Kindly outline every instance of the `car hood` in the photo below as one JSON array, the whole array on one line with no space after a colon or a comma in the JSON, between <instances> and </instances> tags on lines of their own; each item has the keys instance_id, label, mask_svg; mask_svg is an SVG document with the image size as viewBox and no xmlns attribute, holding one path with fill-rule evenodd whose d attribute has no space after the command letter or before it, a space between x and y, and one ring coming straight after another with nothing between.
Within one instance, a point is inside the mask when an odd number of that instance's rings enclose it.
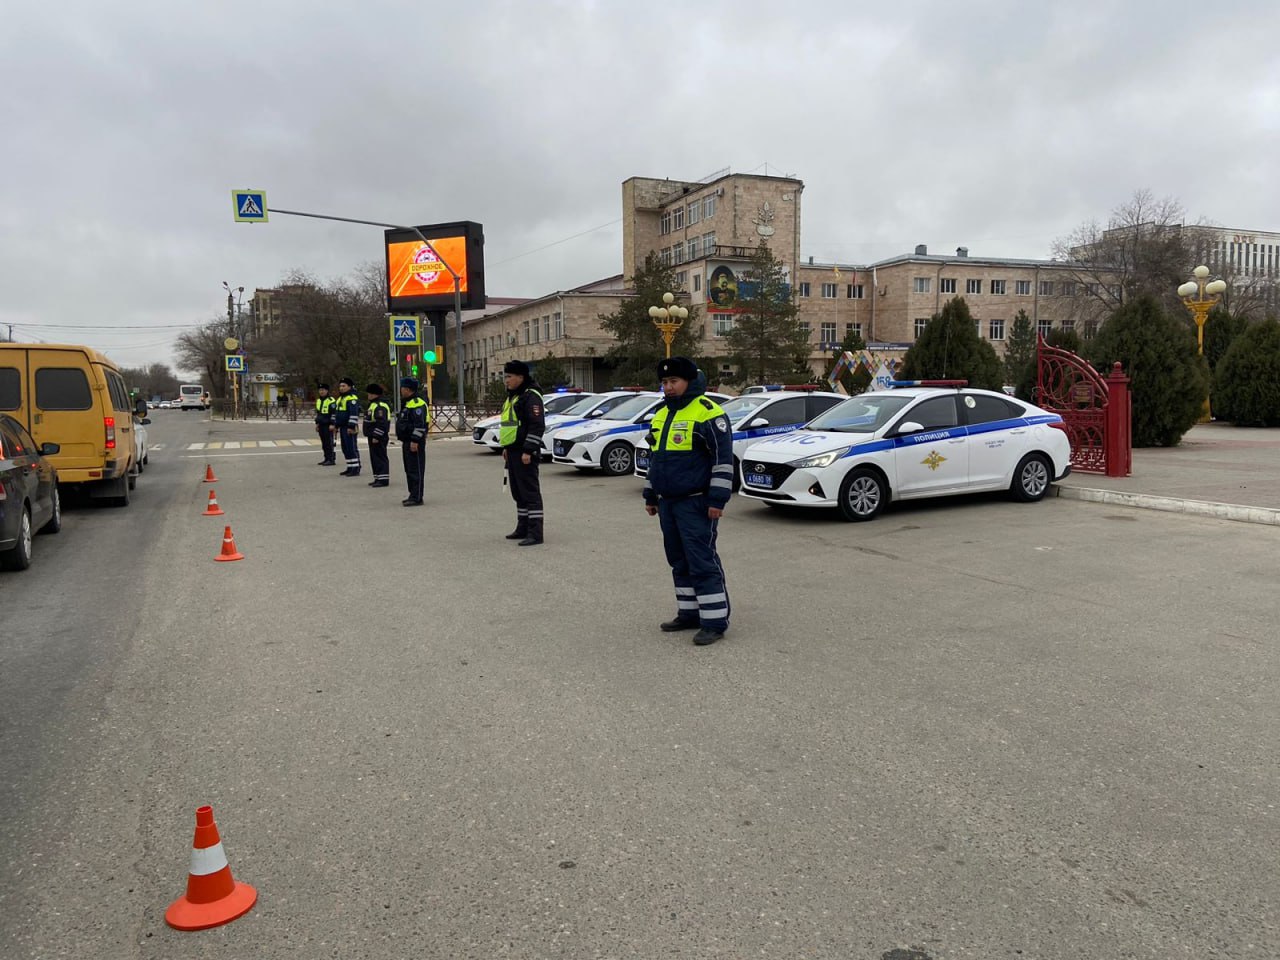
<instances>
[{"instance_id":1,"label":"car hood","mask_svg":"<svg viewBox=\"0 0 1280 960\"><path fill-rule=\"evenodd\" d=\"M854 434L842 432L828 432L805 430L797 430L792 432L762 439L751 444L743 455L744 461L754 458L769 462L785 462L824 453L833 450L851 446L861 446L878 440L874 434Z\"/></svg>"},{"instance_id":2,"label":"car hood","mask_svg":"<svg viewBox=\"0 0 1280 960\"><path fill-rule=\"evenodd\" d=\"M475 422L474 427L484 429L500 425L501 419L500 415L489 416Z\"/></svg>"},{"instance_id":3,"label":"car hood","mask_svg":"<svg viewBox=\"0 0 1280 960\"><path fill-rule=\"evenodd\" d=\"M559 428L556 433L556 439L574 441L582 437L599 432L604 432L610 434L624 433L647 429L647 423L636 423L598 418L587 422Z\"/></svg>"}]
</instances>

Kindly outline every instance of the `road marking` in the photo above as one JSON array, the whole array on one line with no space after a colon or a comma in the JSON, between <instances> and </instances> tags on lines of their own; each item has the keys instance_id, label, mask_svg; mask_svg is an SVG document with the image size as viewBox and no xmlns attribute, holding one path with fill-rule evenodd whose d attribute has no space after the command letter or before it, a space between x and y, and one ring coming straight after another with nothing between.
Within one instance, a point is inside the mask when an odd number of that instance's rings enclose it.
<instances>
[{"instance_id":1,"label":"road marking","mask_svg":"<svg viewBox=\"0 0 1280 960\"><path fill-rule=\"evenodd\" d=\"M305 446L320 445L319 438L315 439L291 439L289 442L297 446Z\"/></svg>"},{"instance_id":2,"label":"road marking","mask_svg":"<svg viewBox=\"0 0 1280 960\"><path fill-rule=\"evenodd\" d=\"M204 449L206 444L203 441L198 443L193 443L188 445L186 449L193 450L197 450Z\"/></svg>"},{"instance_id":3,"label":"road marking","mask_svg":"<svg viewBox=\"0 0 1280 960\"><path fill-rule=\"evenodd\" d=\"M258 446L271 448L276 446L276 442L269 440L258 441ZM247 447L250 444L246 444Z\"/></svg>"},{"instance_id":4,"label":"road marking","mask_svg":"<svg viewBox=\"0 0 1280 960\"><path fill-rule=\"evenodd\" d=\"M155 451L164 449L165 445L164 443L159 443L157 444L152 444L148 446L148 451L156 450Z\"/></svg>"},{"instance_id":5,"label":"road marking","mask_svg":"<svg viewBox=\"0 0 1280 960\"><path fill-rule=\"evenodd\" d=\"M244 441L242 445L245 448L254 448L258 446L258 441Z\"/></svg>"},{"instance_id":6,"label":"road marking","mask_svg":"<svg viewBox=\"0 0 1280 960\"><path fill-rule=\"evenodd\" d=\"M222 442L210 442L206 445L206 449L222 449L223 445Z\"/></svg>"},{"instance_id":7,"label":"road marking","mask_svg":"<svg viewBox=\"0 0 1280 960\"><path fill-rule=\"evenodd\" d=\"M208 459L223 458L249 458L271 456L307 454L311 451L293 449L285 450L276 449L267 451L257 450L250 452L239 452L207 454L189 454L183 455L183 459L194 459L199 460L203 457Z\"/></svg>"},{"instance_id":8,"label":"road marking","mask_svg":"<svg viewBox=\"0 0 1280 960\"><path fill-rule=\"evenodd\" d=\"M241 447L241 443L238 441L228 441L223 444L223 449L238 449Z\"/></svg>"}]
</instances>

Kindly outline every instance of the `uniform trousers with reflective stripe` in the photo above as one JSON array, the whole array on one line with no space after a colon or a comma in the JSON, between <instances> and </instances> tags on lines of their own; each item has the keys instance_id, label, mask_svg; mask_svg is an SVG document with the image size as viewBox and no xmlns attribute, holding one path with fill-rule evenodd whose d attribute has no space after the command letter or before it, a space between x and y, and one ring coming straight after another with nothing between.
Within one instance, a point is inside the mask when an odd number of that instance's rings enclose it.
<instances>
[{"instance_id":1,"label":"uniform trousers with reflective stripe","mask_svg":"<svg viewBox=\"0 0 1280 960\"><path fill-rule=\"evenodd\" d=\"M329 463L333 463L335 459L335 443L330 424L318 424L316 428L319 436L323 452L323 459Z\"/></svg>"},{"instance_id":2,"label":"uniform trousers with reflective stripe","mask_svg":"<svg viewBox=\"0 0 1280 960\"><path fill-rule=\"evenodd\" d=\"M522 452L514 447L506 448L508 477L511 494L517 508L517 531L537 540L543 539L543 504L539 477L540 455L532 454L528 465L522 463Z\"/></svg>"},{"instance_id":3,"label":"uniform trousers with reflective stripe","mask_svg":"<svg viewBox=\"0 0 1280 960\"><path fill-rule=\"evenodd\" d=\"M373 438L369 438L369 455L372 472L375 480L384 480L389 481L389 457L386 445L387 441L385 437L379 442L375 442Z\"/></svg>"},{"instance_id":4,"label":"uniform trousers with reflective stripe","mask_svg":"<svg viewBox=\"0 0 1280 960\"><path fill-rule=\"evenodd\" d=\"M708 499L704 494L681 499L661 499L657 507L667 560L672 569L677 605L677 619L689 621L699 621L702 627L722 632L728 629L730 607L723 569L716 548L718 521L708 517Z\"/></svg>"},{"instance_id":5,"label":"uniform trousers with reflective stripe","mask_svg":"<svg viewBox=\"0 0 1280 960\"><path fill-rule=\"evenodd\" d=\"M339 430L341 447L348 469L358 472L361 468L361 460L359 452L356 433L345 427Z\"/></svg>"},{"instance_id":6,"label":"uniform trousers with reflective stripe","mask_svg":"<svg viewBox=\"0 0 1280 960\"><path fill-rule=\"evenodd\" d=\"M416 453L409 448L414 441L405 439L402 443L402 461L406 476L408 499L423 500L426 451L426 441L417 441L418 449Z\"/></svg>"}]
</instances>

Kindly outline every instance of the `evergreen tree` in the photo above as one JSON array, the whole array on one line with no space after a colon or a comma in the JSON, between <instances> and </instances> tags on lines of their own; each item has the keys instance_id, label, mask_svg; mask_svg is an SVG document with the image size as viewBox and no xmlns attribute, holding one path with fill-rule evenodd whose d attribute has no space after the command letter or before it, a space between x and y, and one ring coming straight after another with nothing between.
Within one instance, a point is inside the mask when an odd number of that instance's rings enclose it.
<instances>
[{"instance_id":1,"label":"evergreen tree","mask_svg":"<svg viewBox=\"0 0 1280 960\"><path fill-rule=\"evenodd\" d=\"M865 391L870 381L872 374L859 367L856 372L842 371L838 381L845 391L851 396ZM832 355L832 364L840 360L844 353L848 352L857 355L866 349L865 341L857 332L850 330L846 335Z\"/></svg>"},{"instance_id":2,"label":"evergreen tree","mask_svg":"<svg viewBox=\"0 0 1280 960\"><path fill-rule=\"evenodd\" d=\"M1003 367L991 344L979 337L966 301L959 296L945 303L941 313L932 318L918 339L907 351L897 375L902 379L967 379L971 387L1000 391L1003 381Z\"/></svg>"},{"instance_id":3,"label":"evergreen tree","mask_svg":"<svg viewBox=\"0 0 1280 960\"><path fill-rule=\"evenodd\" d=\"M643 267L630 279L636 294L624 299L616 312L598 317L601 327L615 338L616 342L605 355L605 361L613 367L615 382L657 387L657 365L667 352L660 332L648 314L649 307L661 305L663 293L675 291L677 284L673 269L663 264L655 252L650 252ZM692 357L702 339L702 332L695 307L690 309L690 315L676 334L672 346L672 354Z\"/></svg>"},{"instance_id":4,"label":"evergreen tree","mask_svg":"<svg viewBox=\"0 0 1280 960\"><path fill-rule=\"evenodd\" d=\"M1215 371L1219 362L1226 354L1233 343L1244 331L1248 325L1248 320L1242 316L1234 316L1222 305L1213 308L1207 316L1204 328L1204 355L1211 374Z\"/></svg>"},{"instance_id":5,"label":"evergreen tree","mask_svg":"<svg viewBox=\"0 0 1280 960\"><path fill-rule=\"evenodd\" d=\"M726 339L732 362L737 366L739 380L746 383L767 383L788 380L800 375L807 381L811 376L808 366L810 347L809 333L797 320L799 309L791 298L783 264L776 258L762 240L751 258L744 282L739 285L738 305L741 311Z\"/></svg>"},{"instance_id":6,"label":"evergreen tree","mask_svg":"<svg viewBox=\"0 0 1280 960\"><path fill-rule=\"evenodd\" d=\"M1217 417L1230 420L1240 426L1280 426L1280 323L1273 318L1249 326L1234 341L1219 362L1214 377L1214 412Z\"/></svg>"},{"instance_id":7,"label":"evergreen tree","mask_svg":"<svg viewBox=\"0 0 1280 960\"><path fill-rule=\"evenodd\" d=\"M1138 447L1175 445L1199 417L1208 385L1207 366L1198 354L1195 337L1181 320L1172 316L1151 296L1140 296L1117 310L1104 322L1095 338L1087 343L1086 358L1104 375L1109 373L1112 364L1119 360L1131 380L1133 444Z\"/></svg>"},{"instance_id":8,"label":"evergreen tree","mask_svg":"<svg viewBox=\"0 0 1280 960\"><path fill-rule=\"evenodd\" d=\"M561 386L569 386L570 373L568 368L561 358L548 351L546 355L532 364L534 378L541 387L548 390Z\"/></svg>"},{"instance_id":9,"label":"evergreen tree","mask_svg":"<svg viewBox=\"0 0 1280 960\"><path fill-rule=\"evenodd\" d=\"M1030 393L1024 397L1020 386L1026 381L1028 368L1034 369L1037 338L1036 329L1030 317L1024 309L1019 309L1012 322L1010 332L1006 342L1003 366L1004 383L1017 386L1019 398L1031 401Z\"/></svg>"}]
</instances>

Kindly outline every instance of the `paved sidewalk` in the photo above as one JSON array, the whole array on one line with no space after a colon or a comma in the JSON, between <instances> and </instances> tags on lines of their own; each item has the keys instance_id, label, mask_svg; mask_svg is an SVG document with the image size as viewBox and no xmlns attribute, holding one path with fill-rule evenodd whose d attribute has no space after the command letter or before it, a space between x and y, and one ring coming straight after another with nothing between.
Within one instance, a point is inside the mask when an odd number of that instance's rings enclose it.
<instances>
[{"instance_id":1,"label":"paved sidewalk","mask_svg":"<svg viewBox=\"0 0 1280 960\"><path fill-rule=\"evenodd\" d=\"M1059 496L1123 505L1223 517L1229 519L1280 525L1280 429L1253 429L1215 423L1194 426L1177 447L1134 449L1132 476L1118 479L1077 471L1059 485Z\"/></svg>"}]
</instances>

